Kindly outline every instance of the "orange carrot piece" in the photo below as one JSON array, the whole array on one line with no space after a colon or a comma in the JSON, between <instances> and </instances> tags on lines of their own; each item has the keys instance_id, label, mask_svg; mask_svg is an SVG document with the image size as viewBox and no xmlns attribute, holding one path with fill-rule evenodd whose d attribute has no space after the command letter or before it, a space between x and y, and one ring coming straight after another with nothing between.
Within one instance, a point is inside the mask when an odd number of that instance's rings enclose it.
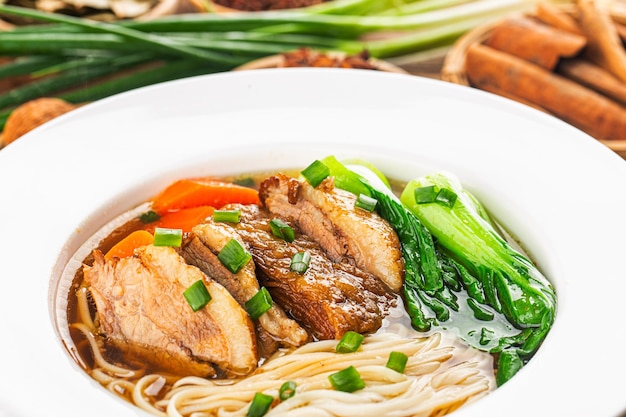
<instances>
[{"instance_id":1,"label":"orange carrot piece","mask_svg":"<svg viewBox=\"0 0 626 417\"><path fill-rule=\"evenodd\" d=\"M146 230L153 232L157 227L161 228L182 229L183 232L189 232L196 225L202 222L213 214L214 208L210 206L202 206L164 213L159 220L146 226Z\"/></svg>"},{"instance_id":2,"label":"orange carrot piece","mask_svg":"<svg viewBox=\"0 0 626 417\"><path fill-rule=\"evenodd\" d=\"M235 184L212 179L199 178L177 180L154 198L152 208L160 214L170 211L202 206L211 206L215 208L219 208L226 204L232 203L251 204L259 204L258 192L253 189Z\"/></svg>"},{"instance_id":3,"label":"orange carrot piece","mask_svg":"<svg viewBox=\"0 0 626 417\"><path fill-rule=\"evenodd\" d=\"M133 256L136 248L152 244L154 240L153 234L145 230L138 230L131 233L114 245L105 255L105 259L108 260L115 257L122 258Z\"/></svg>"},{"instance_id":4,"label":"orange carrot piece","mask_svg":"<svg viewBox=\"0 0 626 417\"><path fill-rule=\"evenodd\" d=\"M561 58L575 56L581 52L587 42L585 37L555 28L527 17L517 17L507 19L495 27L483 44L521 58L547 69L553 70Z\"/></svg>"},{"instance_id":5,"label":"orange carrot piece","mask_svg":"<svg viewBox=\"0 0 626 417\"><path fill-rule=\"evenodd\" d=\"M475 44L468 49L466 59L466 72L472 86L483 89L495 88L534 103L560 118L599 139L626 139L626 108L604 96L573 81L524 60L483 45Z\"/></svg>"}]
</instances>

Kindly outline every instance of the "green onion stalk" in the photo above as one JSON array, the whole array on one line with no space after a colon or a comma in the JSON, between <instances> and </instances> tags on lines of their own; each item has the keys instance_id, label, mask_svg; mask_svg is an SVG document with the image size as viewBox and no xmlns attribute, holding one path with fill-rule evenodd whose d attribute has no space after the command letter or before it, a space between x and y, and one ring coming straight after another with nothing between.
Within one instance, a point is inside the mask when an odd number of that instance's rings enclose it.
<instances>
[{"instance_id":1,"label":"green onion stalk","mask_svg":"<svg viewBox=\"0 0 626 417\"><path fill-rule=\"evenodd\" d=\"M0 57L12 58L9 62L0 65L0 79L17 76L27 76L33 87L0 94L0 113L5 114L26 101L39 97L58 97L74 103L93 101L110 95L155 83L197 75L228 71L256 59L305 47L325 52L334 51L355 54L367 51L371 57L406 63L417 54L444 50L467 31L494 18L510 13L531 10L538 0L333 0L314 6L299 9L221 14L213 13L196 13L166 16L148 21L103 22L9 5L0 4L0 15L27 18L38 23L0 32ZM574 0L551 0L556 3L568 3Z\"/></svg>"},{"instance_id":2,"label":"green onion stalk","mask_svg":"<svg viewBox=\"0 0 626 417\"><path fill-rule=\"evenodd\" d=\"M497 358L496 384L502 385L517 373L534 355L552 326L556 308L556 295L553 287L527 256L507 242L478 199L462 187L459 181L451 174L438 173L409 181L399 198L393 193L386 180L378 170L373 170L364 164L343 164L330 155L322 160L335 180L335 185L356 195L368 195L377 200L376 211L391 224L399 238L405 262L405 281L403 287L405 306L415 329L424 332L442 329L452 330L474 348L493 353Z\"/></svg>"}]
</instances>

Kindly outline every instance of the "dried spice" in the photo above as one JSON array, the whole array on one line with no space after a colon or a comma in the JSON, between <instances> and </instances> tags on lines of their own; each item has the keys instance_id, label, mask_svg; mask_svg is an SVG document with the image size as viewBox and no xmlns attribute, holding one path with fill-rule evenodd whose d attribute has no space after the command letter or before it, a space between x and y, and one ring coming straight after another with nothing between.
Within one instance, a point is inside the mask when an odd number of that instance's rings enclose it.
<instances>
[{"instance_id":1,"label":"dried spice","mask_svg":"<svg viewBox=\"0 0 626 417\"><path fill-rule=\"evenodd\" d=\"M245 11L255 11L272 10L289 9L306 7L322 3L326 0L214 0L215 3L228 8Z\"/></svg>"},{"instance_id":2,"label":"dried spice","mask_svg":"<svg viewBox=\"0 0 626 417\"><path fill-rule=\"evenodd\" d=\"M333 56L318 51L314 51L308 48L298 48L300 49L282 54L284 59L282 67L325 67L352 68L376 70L378 69L370 60L369 52L365 51L355 55L339 55Z\"/></svg>"}]
</instances>

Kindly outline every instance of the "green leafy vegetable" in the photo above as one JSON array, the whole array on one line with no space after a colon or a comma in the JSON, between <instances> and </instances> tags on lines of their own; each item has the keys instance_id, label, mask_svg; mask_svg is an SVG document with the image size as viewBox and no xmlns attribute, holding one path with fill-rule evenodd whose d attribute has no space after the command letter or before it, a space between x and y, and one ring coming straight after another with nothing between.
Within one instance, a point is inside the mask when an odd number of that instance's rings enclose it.
<instances>
[{"instance_id":1,"label":"green leafy vegetable","mask_svg":"<svg viewBox=\"0 0 626 417\"><path fill-rule=\"evenodd\" d=\"M494 315L479 305L484 303L503 316L517 329L530 329L530 333L524 339L509 343L503 338L493 351L500 351L498 370L498 382L502 383L509 379L536 350L550 329L554 319L556 304L556 295L550 283L529 259L510 245L485 218L477 199L464 189L456 177L448 173L434 173L409 182L402 193L401 200L405 205L428 229L453 261L462 266L466 283L470 275L473 285L468 303L479 320L488 320ZM447 195L456 195L456 204L418 204L415 199L415 189L425 186L433 186L440 190L448 190Z\"/></svg>"},{"instance_id":2,"label":"green leafy vegetable","mask_svg":"<svg viewBox=\"0 0 626 417\"><path fill-rule=\"evenodd\" d=\"M441 175L434 175L411 181L398 199L380 177L379 173L358 167L358 174L331 156L322 160L329 168L336 186L358 195L365 194L378 200L376 211L391 224L400 239L405 265L404 301L413 326L420 331L427 331L435 327L455 329L470 345L499 355L497 383L502 384L512 377L534 354L547 334L554 320L556 296L550 284L529 259L513 248L499 234L485 209L473 195L462 188L459 182Z\"/></svg>"}]
</instances>

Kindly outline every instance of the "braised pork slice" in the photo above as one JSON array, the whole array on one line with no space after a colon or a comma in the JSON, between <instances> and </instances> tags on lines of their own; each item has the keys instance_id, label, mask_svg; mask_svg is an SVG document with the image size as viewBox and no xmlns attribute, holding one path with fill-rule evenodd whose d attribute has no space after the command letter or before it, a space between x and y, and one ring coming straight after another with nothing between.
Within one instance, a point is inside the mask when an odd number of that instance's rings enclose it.
<instances>
[{"instance_id":1,"label":"braised pork slice","mask_svg":"<svg viewBox=\"0 0 626 417\"><path fill-rule=\"evenodd\" d=\"M207 218L206 223L197 225L192 230L192 235L183 247L183 255L187 262L197 266L209 276L224 286L242 306L260 290L256 275L254 262L250 262L238 272L234 274L223 266L217 255L231 239L241 240L236 230L227 223L217 223ZM258 321L261 329L269 333L272 339L291 346L299 346L310 340L309 334L295 321L287 316L280 306L274 304L269 310L259 317Z\"/></svg>"},{"instance_id":2,"label":"braised pork slice","mask_svg":"<svg viewBox=\"0 0 626 417\"><path fill-rule=\"evenodd\" d=\"M181 256L172 247L157 247L149 245L137 249L134 257L106 260L100 251L94 251L94 265L84 267L84 278L96 304L102 333L116 344L138 347L134 352L149 352L156 357L144 357L147 362L158 360L158 365L173 372L202 376L215 374L214 365L227 374L247 374L256 368L258 361L253 325L245 311L223 286L208 278L196 267L186 264ZM198 280L203 280L212 299L206 306L194 313L183 295L184 291Z\"/></svg>"},{"instance_id":3,"label":"braised pork slice","mask_svg":"<svg viewBox=\"0 0 626 417\"><path fill-rule=\"evenodd\" d=\"M371 274L361 270L350 262L338 263L330 260L317 242L296 230L296 240L290 243L274 236L271 231L269 223L271 219L264 209L254 206L240 206L242 213L240 222L235 226L244 242L248 245L256 265L259 282L269 290L274 301L278 303L312 334L316 339L337 339L350 330L362 333L372 333L379 329L386 312L395 302L396 296L384 283ZM312 258L307 269L303 274L291 271L290 262L295 253L308 251Z\"/></svg>"},{"instance_id":4,"label":"braised pork slice","mask_svg":"<svg viewBox=\"0 0 626 417\"><path fill-rule=\"evenodd\" d=\"M371 273L383 281L394 291L399 291L403 283L404 275L404 263L399 240L393 228L376 213L366 211L355 207L356 195L335 187L333 177L328 177L315 188L308 183L282 174L278 174L270 177L261 183L259 193L262 202L271 213L294 222L301 231L319 243L333 261L338 262L347 257L353 259L358 267Z\"/></svg>"}]
</instances>

